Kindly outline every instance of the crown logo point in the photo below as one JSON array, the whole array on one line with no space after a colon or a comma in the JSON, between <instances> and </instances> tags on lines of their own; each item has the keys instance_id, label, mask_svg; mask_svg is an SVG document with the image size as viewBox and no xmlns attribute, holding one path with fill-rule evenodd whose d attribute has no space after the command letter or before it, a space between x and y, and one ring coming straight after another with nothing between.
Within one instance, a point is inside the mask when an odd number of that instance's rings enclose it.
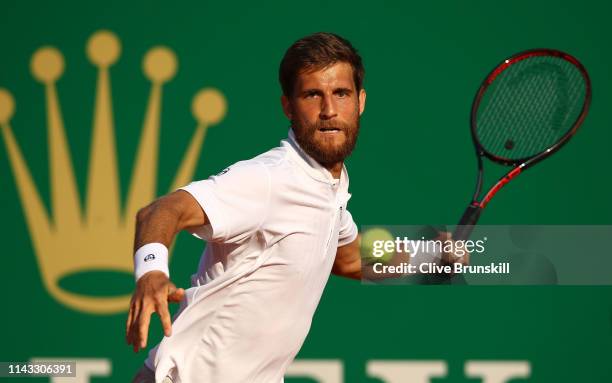
<instances>
[{"instance_id":1,"label":"crown logo point","mask_svg":"<svg viewBox=\"0 0 612 383\"><path fill-rule=\"evenodd\" d=\"M33 54L31 62L31 71L33 76L40 82L46 84L50 84L55 82L60 78L64 71L64 58L60 51L53 47L49 46L40 48Z\"/></svg>"},{"instance_id":2,"label":"crown logo point","mask_svg":"<svg viewBox=\"0 0 612 383\"><path fill-rule=\"evenodd\" d=\"M15 110L15 104L14 99L11 93L7 90L3 88L0 88L0 125L5 125L11 120Z\"/></svg>"},{"instance_id":3,"label":"crown logo point","mask_svg":"<svg viewBox=\"0 0 612 383\"><path fill-rule=\"evenodd\" d=\"M87 44L86 50L88 58L94 65L105 68L113 65L119 59L121 52L121 44L117 36L111 32L104 29L93 34L88 41Z\"/></svg>"},{"instance_id":4,"label":"crown logo point","mask_svg":"<svg viewBox=\"0 0 612 383\"><path fill-rule=\"evenodd\" d=\"M227 109L227 103L225 98L222 93L215 89L211 88L206 88L199 91L193 99L192 106L192 113L198 124L205 125L214 125L220 122L225 116Z\"/></svg>"},{"instance_id":5,"label":"crown logo point","mask_svg":"<svg viewBox=\"0 0 612 383\"><path fill-rule=\"evenodd\" d=\"M150 49L145 56L143 63L143 71L146 77L152 82L156 84L159 84L167 82L173 78L176 74L178 65L176 56L173 51L166 47L161 46Z\"/></svg>"}]
</instances>

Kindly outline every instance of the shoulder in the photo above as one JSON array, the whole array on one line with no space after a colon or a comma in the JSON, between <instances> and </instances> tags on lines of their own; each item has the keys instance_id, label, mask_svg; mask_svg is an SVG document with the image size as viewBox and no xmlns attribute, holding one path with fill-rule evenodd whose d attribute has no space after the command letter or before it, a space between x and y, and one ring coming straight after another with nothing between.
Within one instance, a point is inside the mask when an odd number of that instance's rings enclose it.
<instances>
[{"instance_id":1,"label":"shoulder","mask_svg":"<svg viewBox=\"0 0 612 383\"><path fill-rule=\"evenodd\" d=\"M290 157L287 148L280 146L282 147L276 147L248 160L238 162L230 167L230 169L234 167L244 169L253 170L257 172L266 172L269 177L276 180L283 179L290 173L294 165L290 160Z\"/></svg>"},{"instance_id":2,"label":"shoulder","mask_svg":"<svg viewBox=\"0 0 612 383\"><path fill-rule=\"evenodd\" d=\"M228 166L219 172L210 176L207 180L214 183L229 183L235 186L245 185L245 187L252 186L269 186L273 177L278 177L278 173L281 172L285 165L287 154L285 148L279 147L267 151L252 158L239 161Z\"/></svg>"},{"instance_id":3,"label":"shoulder","mask_svg":"<svg viewBox=\"0 0 612 383\"><path fill-rule=\"evenodd\" d=\"M252 158L240 161L230 165L217 173L210 175L208 179L195 182L200 183L220 186L224 185L228 188L253 188L260 192L265 188L279 191L283 184L295 182L296 173L296 165L291 159L287 147L280 146L269 150Z\"/></svg>"}]
</instances>

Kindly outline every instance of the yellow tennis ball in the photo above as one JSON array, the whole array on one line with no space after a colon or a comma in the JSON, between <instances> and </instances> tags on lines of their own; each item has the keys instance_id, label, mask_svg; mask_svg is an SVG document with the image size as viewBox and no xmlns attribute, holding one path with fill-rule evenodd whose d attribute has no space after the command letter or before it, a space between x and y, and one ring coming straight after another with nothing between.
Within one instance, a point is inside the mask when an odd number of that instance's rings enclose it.
<instances>
[{"instance_id":1,"label":"yellow tennis ball","mask_svg":"<svg viewBox=\"0 0 612 383\"><path fill-rule=\"evenodd\" d=\"M361 252L362 262L365 264L370 264L379 262L384 263L388 263L395 254L395 237L387 230L383 228L374 228L366 230L362 235L361 240ZM393 243L392 246L389 242ZM387 250L394 249L391 251Z\"/></svg>"}]
</instances>

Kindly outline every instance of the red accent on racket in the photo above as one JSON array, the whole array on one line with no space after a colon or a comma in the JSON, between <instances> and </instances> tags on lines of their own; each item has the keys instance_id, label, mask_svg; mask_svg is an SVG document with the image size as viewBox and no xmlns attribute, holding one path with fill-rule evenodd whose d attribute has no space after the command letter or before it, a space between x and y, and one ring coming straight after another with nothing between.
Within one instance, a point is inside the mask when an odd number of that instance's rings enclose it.
<instances>
[{"instance_id":1,"label":"red accent on racket","mask_svg":"<svg viewBox=\"0 0 612 383\"><path fill-rule=\"evenodd\" d=\"M591 84L587 71L577 59L566 53L551 49L534 49L517 54L505 60L489 73L481 85L473 102L471 114L471 131L478 162L478 175L475 192L453 235L454 240L465 240L469 237L480 216L481 212L499 190L519 174L559 150L576 132L583 122L588 112L591 99ZM492 161L513 168L481 197L483 178L483 157Z\"/></svg>"}]
</instances>

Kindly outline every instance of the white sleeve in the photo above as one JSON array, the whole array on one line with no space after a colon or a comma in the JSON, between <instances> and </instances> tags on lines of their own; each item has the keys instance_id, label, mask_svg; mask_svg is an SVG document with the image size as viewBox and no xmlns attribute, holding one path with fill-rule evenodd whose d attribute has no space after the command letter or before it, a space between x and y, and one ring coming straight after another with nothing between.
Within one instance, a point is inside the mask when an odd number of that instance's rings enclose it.
<instances>
[{"instance_id":1,"label":"white sleeve","mask_svg":"<svg viewBox=\"0 0 612 383\"><path fill-rule=\"evenodd\" d=\"M342 215L341 219L339 232L338 247L346 245L352 242L357 238L358 232L357 226L353 220L351 213L347 210L345 210Z\"/></svg>"},{"instance_id":2,"label":"white sleeve","mask_svg":"<svg viewBox=\"0 0 612 383\"><path fill-rule=\"evenodd\" d=\"M194 182L180 189L190 193L198 202L208 217L209 224L191 230L195 236L209 241L231 243L238 243L250 237L258 230L266 216L269 204L271 183L268 169L262 164L251 162L239 162L220 173L205 180Z\"/></svg>"}]
</instances>

